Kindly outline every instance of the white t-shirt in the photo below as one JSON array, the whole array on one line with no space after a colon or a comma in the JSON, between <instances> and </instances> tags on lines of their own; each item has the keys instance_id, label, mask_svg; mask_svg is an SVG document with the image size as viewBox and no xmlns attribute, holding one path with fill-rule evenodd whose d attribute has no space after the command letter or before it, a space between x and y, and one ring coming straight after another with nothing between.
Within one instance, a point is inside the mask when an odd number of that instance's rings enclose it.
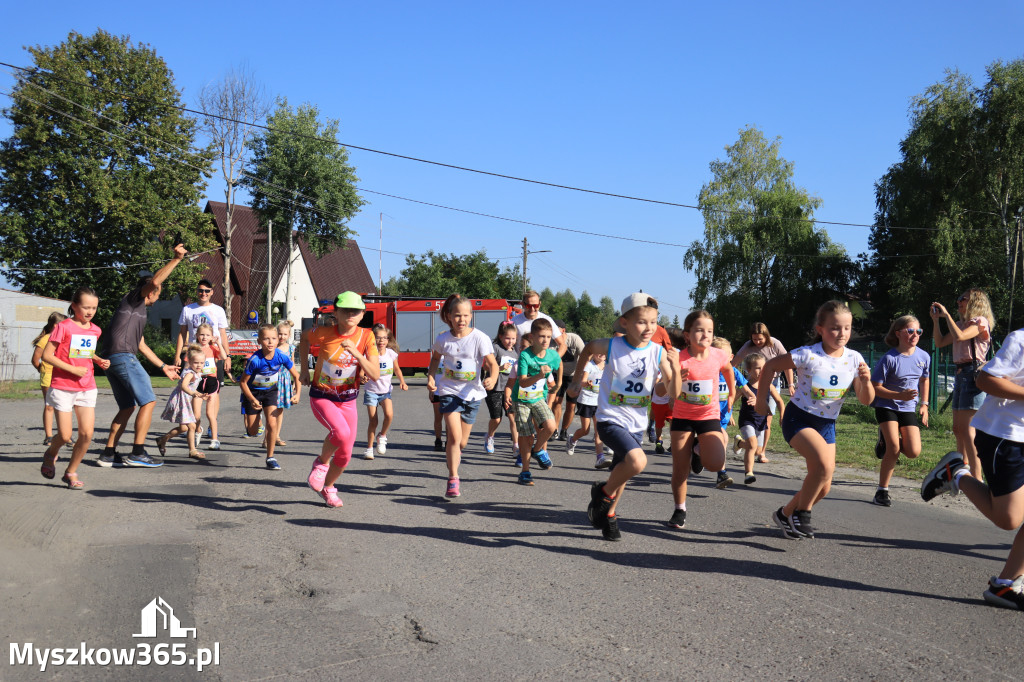
<instances>
[{"instance_id":1,"label":"white t-shirt","mask_svg":"<svg viewBox=\"0 0 1024 682\"><path fill-rule=\"evenodd\" d=\"M532 319L528 319L524 313L520 313L516 315L511 319L511 323L515 325L519 334L520 341L526 333L530 333L534 320L542 318L547 320L551 323L552 329L552 339L560 337L562 333L553 318L542 312L538 312L537 318Z\"/></svg>"},{"instance_id":2,"label":"white t-shirt","mask_svg":"<svg viewBox=\"0 0 1024 682\"><path fill-rule=\"evenodd\" d=\"M390 348L386 348L384 352L379 357L380 378L375 381L368 381L364 386L366 391L378 394L388 394L392 389L392 381L394 374L394 367L395 361L398 357L398 353Z\"/></svg>"},{"instance_id":3,"label":"white t-shirt","mask_svg":"<svg viewBox=\"0 0 1024 682\"><path fill-rule=\"evenodd\" d=\"M624 428L631 433L641 433L647 424L647 413L656 379L659 373L662 346L649 341L643 348L634 348L622 337L611 338L599 393L599 401L596 419L613 423Z\"/></svg>"},{"instance_id":4,"label":"white t-shirt","mask_svg":"<svg viewBox=\"0 0 1024 682\"><path fill-rule=\"evenodd\" d=\"M971 421L971 426L990 435L1019 443L1024 441L1024 401L1003 399L987 395L981 407ZM992 359L980 371L993 377L1006 379L1018 385L1024 386L1024 330L1018 330L1009 334L1005 339L1002 346Z\"/></svg>"},{"instance_id":5,"label":"white t-shirt","mask_svg":"<svg viewBox=\"0 0 1024 682\"><path fill-rule=\"evenodd\" d=\"M179 325L187 325L188 336L187 340L190 344L196 340L196 330L201 324L206 323L212 326L214 333L214 340L219 342L219 330L228 328L226 313L222 307L212 303L206 306L201 306L197 303L192 303L183 307L179 319Z\"/></svg>"},{"instance_id":6,"label":"white t-shirt","mask_svg":"<svg viewBox=\"0 0 1024 682\"><path fill-rule=\"evenodd\" d=\"M833 357L826 355L820 342L810 346L799 347L790 354L798 373L796 381L796 393L791 397L791 402L804 411L815 416L831 419L837 418L841 409L845 392L852 384L857 375L859 364L865 361L859 352L844 347L841 357Z\"/></svg>"},{"instance_id":7,"label":"white t-shirt","mask_svg":"<svg viewBox=\"0 0 1024 682\"><path fill-rule=\"evenodd\" d=\"M584 384L581 388L577 400L578 404L589 406L596 406L598 403L598 398L603 372L603 367L599 368L595 363L589 360L584 370L587 376L587 380L594 384L589 387Z\"/></svg>"},{"instance_id":8,"label":"white t-shirt","mask_svg":"<svg viewBox=\"0 0 1024 682\"><path fill-rule=\"evenodd\" d=\"M445 369L437 381L437 396L454 395L466 401L482 400L486 395L481 376L484 359L494 354L491 340L484 332L472 328L467 336L456 339L449 331L438 335L431 350L441 354Z\"/></svg>"}]
</instances>

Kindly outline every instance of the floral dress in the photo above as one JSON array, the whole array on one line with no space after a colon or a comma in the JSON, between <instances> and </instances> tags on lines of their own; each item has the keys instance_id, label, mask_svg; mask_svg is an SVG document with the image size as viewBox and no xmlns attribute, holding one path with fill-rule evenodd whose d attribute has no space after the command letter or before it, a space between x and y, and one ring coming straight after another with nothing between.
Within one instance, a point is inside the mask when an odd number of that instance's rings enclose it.
<instances>
[{"instance_id":1,"label":"floral dress","mask_svg":"<svg viewBox=\"0 0 1024 682\"><path fill-rule=\"evenodd\" d=\"M278 407L285 409L292 407L292 377L290 371L283 367L278 378ZM293 349L290 344L285 347L278 346L278 349L288 357L292 359Z\"/></svg>"},{"instance_id":2,"label":"floral dress","mask_svg":"<svg viewBox=\"0 0 1024 682\"><path fill-rule=\"evenodd\" d=\"M192 397L182 390L182 385L186 384L190 390L196 390L202 378L200 374L193 372L190 368L186 368L182 372L180 381L170 395L166 406L162 414L162 419L178 424L186 424L195 423L196 419L191 405Z\"/></svg>"}]
</instances>

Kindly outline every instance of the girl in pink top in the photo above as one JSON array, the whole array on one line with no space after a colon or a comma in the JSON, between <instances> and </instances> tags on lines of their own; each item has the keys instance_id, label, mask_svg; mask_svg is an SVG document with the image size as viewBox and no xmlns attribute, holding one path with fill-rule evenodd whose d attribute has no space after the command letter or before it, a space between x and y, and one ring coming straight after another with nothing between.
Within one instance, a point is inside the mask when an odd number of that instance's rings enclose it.
<instances>
[{"instance_id":1,"label":"girl in pink top","mask_svg":"<svg viewBox=\"0 0 1024 682\"><path fill-rule=\"evenodd\" d=\"M731 405L735 398L735 381L729 354L711 346L714 335L714 322L707 310L697 310L686 316L682 334L685 347L679 357L682 376L682 389L674 404L670 429L673 460L671 485L675 504L675 509L667 525L673 528L683 528L685 524L687 479L690 472L699 473L705 465L712 471L722 471L725 461L725 446L721 436L719 382L720 374L729 388L727 399ZM694 443L700 443L700 456L694 452Z\"/></svg>"},{"instance_id":2,"label":"girl in pink top","mask_svg":"<svg viewBox=\"0 0 1024 682\"><path fill-rule=\"evenodd\" d=\"M93 365L106 369L110 362L98 356L97 350L101 329L91 322L98 308L98 298L92 288L82 287L74 294L69 311L70 318L64 320L54 327L44 350L42 359L53 366L50 389L46 399L56 412L58 432L44 454L41 473L45 479L55 478L55 463L60 447L71 441L73 426L71 412L74 411L78 421L78 437L65 473L61 479L69 489L80 489L84 486L78 479L76 471L92 439L94 424L94 411L97 393Z\"/></svg>"},{"instance_id":3,"label":"girl in pink top","mask_svg":"<svg viewBox=\"0 0 1024 682\"><path fill-rule=\"evenodd\" d=\"M969 423L984 400L985 394L975 384L976 373L984 363L991 344L991 331L994 324L994 317L988 297L981 289L967 289L957 300L958 321L954 321L947 309L941 303L933 302L930 308L935 346L941 348L952 344L956 371L952 398L953 428L958 452L962 453L973 477L981 481L982 468L974 442L975 430ZM949 331L945 334L941 334L939 319L945 319Z\"/></svg>"}]
</instances>

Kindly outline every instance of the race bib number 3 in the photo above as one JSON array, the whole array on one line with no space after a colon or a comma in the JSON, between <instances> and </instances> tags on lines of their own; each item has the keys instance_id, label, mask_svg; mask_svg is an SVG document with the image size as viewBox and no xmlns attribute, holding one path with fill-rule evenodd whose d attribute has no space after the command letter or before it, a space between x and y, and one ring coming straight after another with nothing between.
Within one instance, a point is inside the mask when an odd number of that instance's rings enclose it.
<instances>
[{"instance_id":1,"label":"race bib number 3","mask_svg":"<svg viewBox=\"0 0 1024 682\"><path fill-rule=\"evenodd\" d=\"M816 374L812 377L811 386L811 398L815 400L831 402L842 398L846 390L847 386L841 381L839 376L835 374L827 375L820 375Z\"/></svg>"},{"instance_id":2,"label":"race bib number 3","mask_svg":"<svg viewBox=\"0 0 1024 682\"><path fill-rule=\"evenodd\" d=\"M703 406L711 405L713 397L713 387L716 382L710 380L689 380L683 381L683 389L679 396L680 400L687 404Z\"/></svg>"},{"instance_id":3,"label":"race bib number 3","mask_svg":"<svg viewBox=\"0 0 1024 682\"><path fill-rule=\"evenodd\" d=\"M94 357L97 337L90 335L72 335L69 350L69 359L75 359L77 358L90 359Z\"/></svg>"},{"instance_id":4,"label":"race bib number 3","mask_svg":"<svg viewBox=\"0 0 1024 682\"><path fill-rule=\"evenodd\" d=\"M643 379L624 378L626 379L614 378L609 395L609 404L613 406L646 407L651 406L651 397Z\"/></svg>"},{"instance_id":5,"label":"race bib number 3","mask_svg":"<svg viewBox=\"0 0 1024 682\"><path fill-rule=\"evenodd\" d=\"M454 367L445 367L443 376L448 380L463 381L472 381L477 377L476 364L471 361L466 360L456 361Z\"/></svg>"}]
</instances>

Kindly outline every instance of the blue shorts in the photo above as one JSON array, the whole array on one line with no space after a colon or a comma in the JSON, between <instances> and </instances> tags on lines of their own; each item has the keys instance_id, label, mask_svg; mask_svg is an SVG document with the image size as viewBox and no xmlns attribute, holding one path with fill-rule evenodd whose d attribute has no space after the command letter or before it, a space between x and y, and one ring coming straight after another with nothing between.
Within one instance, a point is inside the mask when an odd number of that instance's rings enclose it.
<instances>
[{"instance_id":1,"label":"blue shorts","mask_svg":"<svg viewBox=\"0 0 1024 682\"><path fill-rule=\"evenodd\" d=\"M788 444L798 431L805 429L811 429L820 434L827 444L835 444L835 420L810 414L802 410L791 402L784 410L782 421L782 431L784 439Z\"/></svg>"},{"instance_id":2,"label":"blue shorts","mask_svg":"<svg viewBox=\"0 0 1024 682\"><path fill-rule=\"evenodd\" d=\"M977 387L975 381L976 371L971 364L966 366L958 368L954 378L954 387L951 400L951 406L953 410L979 410L987 395Z\"/></svg>"},{"instance_id":3,"label":"blue shorts","mask_svg":"<svg viewBox=\"0 0 1024 682\"><path fill-rule=\"evenodd\" d=\"M723 430L728 428L732 415L731 409L730 411L723 412L721 413L720 424Z\"/></svg>"},{"instance_id":4,"label":"blue shorts","mask_svg":"<svg viewBox=\"0 0 1024 682\"><path fill-rule=\"evenodd\" d=\"M363 402L363 406L376 406L386 400L390 400L392 396L391 390L384 394L371 392L367 390L368 391L364 391Z\"/></svg>"},{"instance_id":5,"label":"blue shorts","mask_svg":"<svg viewBox=\"0 0 1024 682\"><path fill-rule=\"evenodd\" d=\"M455 413L456 412L461 413L461 418L464 423L470 424L474 424L480 405L481 400L467 401L457 396L451 395L441 395L438 400L441 414Z\"/></svg>"},{"instance_id":6,"label":"blue shorts","mask_svg":"<svg viewBox=\"0 0 1024 682\"><path fill-rule=\"evenodd\" d=\"M641 448L643 436L642 432L630 432L623 427L613 423L598 421L596 430L603 443L613 451L612 469L619 463L623 461L628 453L632 450Z\"/></svg>"},{"instance_id":7,"label":"blue shorts","mask_svg":"<svg viewBox=\"0 0 1024 682\"><path fill-rule=\"evenodd\" d=\"M151 379L135 355L130 353L115 353L108 357L111 366L104 372L107 376L119 410L129 409L137 405L143 406L156 401L156 397L152 387Z\"/></svg>"},{"instance_id":8,"label":"blue shorts","mask_svg":"<svg viewBox=\"0 0 1024 682\"><path fill-rule=\"evenodd\" d=\"M1004 439L976 430L975 443L985 479L992 495L996 497L1010 494L1024 487L1024 444Z\"/></svg>"}]
</instances>

